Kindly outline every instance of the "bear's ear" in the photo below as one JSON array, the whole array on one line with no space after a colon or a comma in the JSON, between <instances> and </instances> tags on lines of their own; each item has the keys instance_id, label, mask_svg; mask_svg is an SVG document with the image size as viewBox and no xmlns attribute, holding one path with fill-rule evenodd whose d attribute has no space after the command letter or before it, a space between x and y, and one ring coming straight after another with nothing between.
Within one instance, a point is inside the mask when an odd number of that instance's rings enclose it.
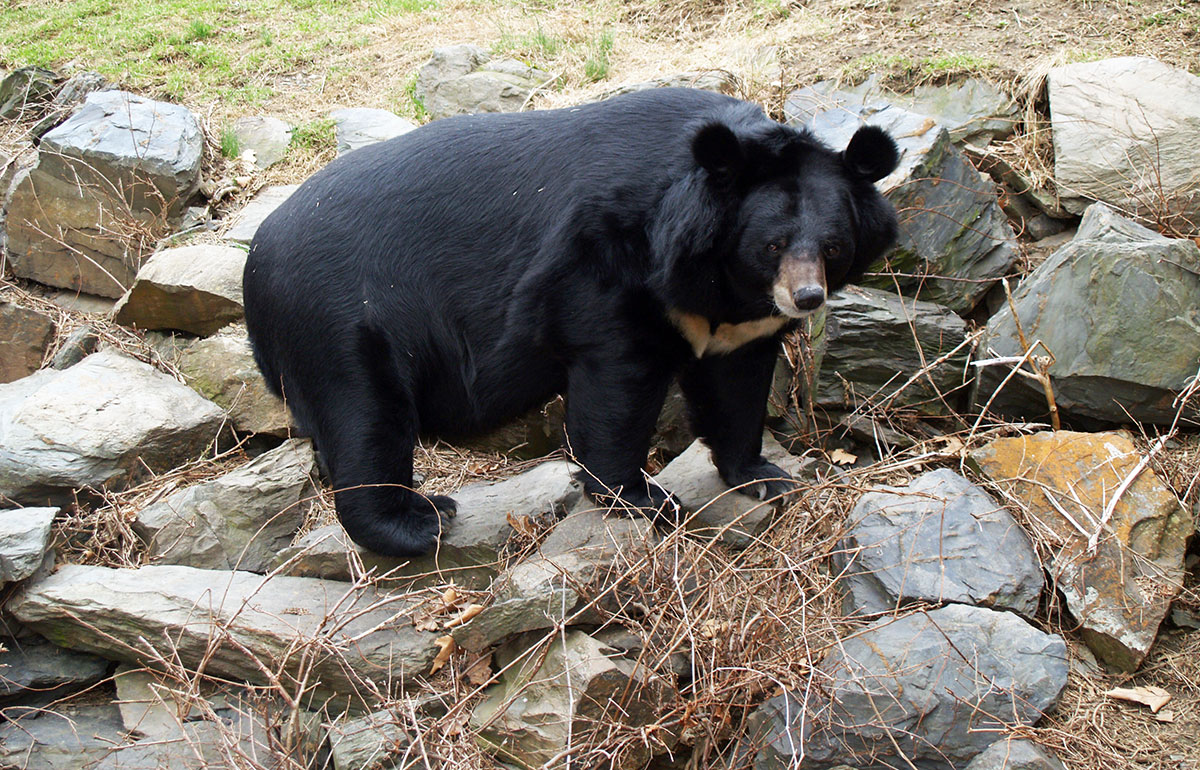
<instances>
[{"instance_id":1,"label":"bear's ear","mask_svg":"<svg viewBox=\"0 0 1200 770\"><path fill-rule=\"evenodd\" d=\"M881 128L867 125L858 129L843 152L842 157L845 168L851 177L858 181L873 183L891 174L899 163L899 151L893 139Z\"/></svg>"},{"instance_id":2,"label":"bear's ear","mask_svg":"<svg viewBox=\"0 0 1200 770\"><path fill-rule=\"evenodd\" d=\"M730 180L737 176L745 161L741 143L733 130L723 123L715 122L705 125L697 131L692 140L692 154L699 166L709 172L715 179Z\"/></svg>"}]
</instances>

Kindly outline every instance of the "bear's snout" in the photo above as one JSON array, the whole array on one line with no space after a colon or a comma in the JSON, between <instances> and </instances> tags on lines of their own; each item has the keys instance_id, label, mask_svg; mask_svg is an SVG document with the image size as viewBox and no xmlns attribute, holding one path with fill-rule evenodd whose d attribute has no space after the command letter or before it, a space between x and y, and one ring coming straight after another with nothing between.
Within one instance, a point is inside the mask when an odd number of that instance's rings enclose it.
<instances>
[{"instance_id":1,"label":"bear's snout","mask_svg":"<svg viewBox=\"0 0 1200 770\"><path fill-rule=\"evenodd\" d=\"M813 311L819 308L825 302L825 293L824 288L818 285L808 285L795 290L792 295L792 299L797 310L804 311Z\"/></svg>"}]
</instances>

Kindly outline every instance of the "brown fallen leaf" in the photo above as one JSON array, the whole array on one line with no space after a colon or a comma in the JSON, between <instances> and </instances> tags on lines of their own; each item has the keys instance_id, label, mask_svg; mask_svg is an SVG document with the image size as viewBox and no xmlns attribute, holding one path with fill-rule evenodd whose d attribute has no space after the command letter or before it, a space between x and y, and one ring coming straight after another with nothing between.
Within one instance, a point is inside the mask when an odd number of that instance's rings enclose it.
<instances>
[{"instance_id":1,"label":"brown fallen leaf","mask_svg":"<svg viewBox=\"0 0 1200 770\"><path fill-rule=\"evenodd\" d=\"M1165 723L1174 723L1175 717L1172 710L1164 710L1154 714L1154 717L1157 721Z\"/></svg>"},{"instance_id":2,"label":"brown fallen leaf","mask_svg":"<svg viewBox=\"0 0 1200 770\"><path fill-rule=\"evenodd\" d=\"M521 535L528 537L532 537L536 535L536 528L531 517L524 515L519 516L510 511L507 515L507 522L511 528Z\"/></svg>"},{"instance_id":3,"label":"brown fallen leaf","mask_svg":"<svg viewBox=\"0 0 1200 770\"><path fill-rule=\"evenodd\" d=\"M469 683L474 686L479 687L486 685L492 678L492 671L491 667L492 657L492 653L489 652L475 660L468 666L464 672L464 676Z\"/></svg>"},{"instance_id":4,"label":"brown fallen leaf","mask_svg":"<svg viewBox=\"0 0 1200 770\"><path fill-rule=\"evenodd\" d=\"M1108 691L1104 694L1115 699L1137 703L1149 707L1153 714L1157 714L1162 707L1172 699L1172 695L1164 689L1156 686L1140 686L1131 688L1115 688Z\"/></svg>"},{"instance_id":5,"label":"brown fallen leaf","mask_svg":"<svg viewBox=\"0 0 1200 770\"><path fill-rule=\"evenodd\" d=\"M448 608L456 604L459 598L456 588L454 586L450 586L442 593L441 600L444 606Z\"/></svg>"},{"instance_id":6,"label":"brown fallen leaf","mask_svg":"<svg viewBox=\"0 0 1200 770\"><path fill-rule=\"evenodd\" d=\"M835 448L829 455L830 462L836 465L850 465L857 461L857 456L839 448Z\"/></svg>"},{"instance_id":7,"label":"brown fallen leaf","mask_svg":"<svg viewBox=\"0 0 1200 770\"><path fill-rule=\"evenodd\" d=\"M466 623L484 610L484 606L477 604L468 604L457 616L446 622L445 627L447 629L453 628Z\"/></svg>"},{"instance_id":8,"label":"brown fallen leaf","mask_svg":"<svg viewBox=\"0 0 1200 770\"><path fill-rule=\"evenodd\" d=\"M435 645L440 649L431 666L430 675L436 674L450 659L457 646L453 636L445 635L435 640Z\"/></svg>"}]
</instances>

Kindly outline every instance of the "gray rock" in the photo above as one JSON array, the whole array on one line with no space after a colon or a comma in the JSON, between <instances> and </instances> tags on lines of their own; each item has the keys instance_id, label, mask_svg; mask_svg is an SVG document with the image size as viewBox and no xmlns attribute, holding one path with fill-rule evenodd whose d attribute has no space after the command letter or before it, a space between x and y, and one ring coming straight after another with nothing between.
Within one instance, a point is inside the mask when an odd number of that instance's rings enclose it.
<instances>
[{"instance_id":1,"label":"gray rock","mask_svg":"<svg viewBox=\"0 0 1200 770\"><path fill-rule=\"evenodd\" d=\"M542 543L540 553L502 572L492 584L493 602L471 621L451 632L459 646L471 651L481 651L510 636L527 631L554 627L557 623L574 624L603 622L605 610L614 610L635 588L622 578L631 565L643 560L658 539L652 523L640 517L606 516L606 512L584 503L573 513L558 523Z\"/></svg>"},{"instance_id":2,"label":"gray rock","mask_svg":"<svg viewBox=\"0 0 1200 770\"><path fill-rule=\"evenodd\" d=\"M731 490L720 477L712 462L710 450L698 440L655 476L655 482L678 497L688 514L683 525L691 532L706 537L713 537L728 547L743 548L753 543L773 519L780 501L763 501L751 495ZM763 435L763 456L797 478L804 474L804 462L787 452L768 431Z\"/></svg>"},{"instance_id":3,"label":"gray rock","mask_svg":"<svg viewBox=\"0 0 1200 770\"><path fill-rule=\"evenodd\" d=\"M197 341L179 355L177 365L190 387L225 410L236 431L248 434L264 434L283 438L294 433L289 413L283 401L268 390L266 382L253 357L253 352L244 327L239 325L222 331L220 335Z\"/></svg>"},{"instance_id":4,"label":"gray rock","mask_svg":"<svg viewBox=\"0 0 1200 770\"><path fill-rule=\"evenodd\" d=\"M411 749L413 738L405 727L407 721L399 714L391 710L380 710L359 718L338 720L329 727L330 754L335 770L383 770L399 764L404 767L427 768L419 750Z\"/></svg>"},{"instance_id":5,"label":"gray rock","mask_svg":"<svg viewBox=\"0 0 1200 770\"><path fill-rule=\"evenodd\" d=\"M338 154L340 155L360 147L394 138L415 129L416 125L386 110L371 108L345 108L331 112L329 117L335 121Z\"/></svg>"},{"instance_id":6,"label":"gray rock","mask_svg":"<svg viewBox=\"0 0 1200 770\"><path fill-rule=\"evenodd\" d=\"M824 328L824 349L816 391L815 405L823 409L851 411L867 404L882 407L908 406L925 415L946 415L956 410L968 381L967 365L972 346L963 344L968 336L965 322L949 308L923 301L904 298L891 291L852 286L830 297ZM945 354L946 360L917 376Z\"/></svg>"},{"instance_id":7,"label":"gray rock","mask_svg":"<svg viewBox=\"0 0 1200 770\"><path fill-rule=\"evenodd\" d=\"M356 576L357 564L405 583L442 583L452 581L461 586L485 588L502 566L505 547L515 532L509 522L509 516L555 520L583 500L582 484L574 478L578 467L563 461L552 461L541 464L526 472L499 482L467 485L453 494L458 506L457 515L450 519L435 554L413 559L400 559L384 557L353 545L339 524L312 530L293 547L281 550L278 560L289 574L350 581Z\"/></svg>"},{"instance_id":8,"label":"gray rock","mask_svg":"<svg viewBox=\"0 0 1200 770\"><path fill-rule=\"evenodd\" d=\"M723 70L710 69L706 70L683 72L646 81L623 85L602 94L600 98L604 99L623 94L659 88L670 88L681 87L713 91L730 95L736 95L740 84L739 80L733 73Z\"/></svg>"},{"instance_id":9,"label":"gray rock","mask_svg":"<svg viewBox=\"0 0 1200 770\"><path fill-rule=\"evenodd\" d=\"M39 638L18 641L5 640L6 649L0 652L0 704L36 700L53 700L90 686L104 679L111 664L103 658L59 647Z\"/></svg>"},{"instance_id":10,"label":"gray rock","mask_svg":"<svg viewBox=\"0 0 1200 770\"><path fill-rule=\"evenodd\" d=\"M4 301L0 303L0 383L11 382L33 373L39 368L54 336L55 326L52 318L37 311Z\"/></svg>"},{"instance_id":11,"label":"gray rock","mask_svg":"<svg viewBox=\"0 0 1200 770\"><path fill-rule=\"evenodd\" d=\"M51 709L12 707L5 709L5 721L0 724L0 767L27 770L74 770L92 766L103 759L123 738L123 728L117 708L113 704L78 705L68 702Z\"/></svg>"},{"instance_id":12,"label":"gray rock","mask_svg":"<svg viewBox=\"0 0 1200 770\"><path fill-rule=\"evenodd\" d=\"M1171 222L1184 233L1200 229L1200 186L1195 173L1200 164L1200 78L1150 58L1124 57L1051 68L1047 76L1055 160L1055 181L1066 208L1080 214L1092 200L1104 201L1121 211L1159 222Z\"/></svg>"},{"instance_id":13,"label":"gray rock","mask_svg":"<svg viewBox=\"0 0 1200 770\"><path fill-rule=\"evenodd\" d=\"M99 334L95 328L89 325L84 325L76 328L67 335L51 360L50 367L57 370L65 369L78 363L97 350L100 340Z\"/></svg>"},{"instance_id":14,"label":"gray rock","mask_svg":"<svg viewBox=\"0 0 1200 770\"><path fill-rule=\"evenodd\" d=\"M182 735L182 722L188 715L186 709L181 712L168 689L161 686L162 675L156 675L146 668L120 664L115 670L112 678L116 689L116 702L126 731L159 740L168 740Z\"/></svg>"},{"instance_id":15,"label":"gray rock","mask_svg":"<svg viewBox=\"0 0 1200 770\"><path fill-rule=\"evenodd\" d=\"M533 89L551 79L549 74L511 59L493 59L483 50L471 45L464 44L435 48L430 59L419 71L414 92L433 119L454 115L487 112L511 112L523 109Z\"/></svg>"},{"instance_id":16,"label":"gray rock","mask_svg":"<svg viewBox=\"0 0 1200 770\"><path fill-rule=\"evenodd\" d=\"M17 183L9 206L8 225L9 264L16 275L46 284L104 296L118 297L125 291L156 237L146 233L165 234L176 221L199 185L203 138L197 117L185 108L117 91L90 92L81 108L41 139L37 165Z\"/></svg>"},{"instance_id":17,"label":"gray rock","mask_svg":"<svg viewBox=\"0 0 1200 770\"><path fill-rule=\"evenodd\" d=\"M241 248L212 244L202 244L168 249L155 253L141 267L130 290L120 299L114 309L114 322L144 329L183 331L200 336L208 336L230 323L242 319L242 275L248 252Z\"/></svg>"},{"instance_id":18,"label":"gray rock","mask_svg":"<svg viewBox=\"0 0 1200 770\"><path fill-rule=\"evenodd\" d=\"M1005 508L983 490L948 468L921 474L906 486L873 488L861 497L851 513L848 535L835 554L836 568L844 574L840 581L847 593L847 612L883 613L913 600L934 603L956 602L1016 611L1030 618L1036 612L1043 582L1041 566L1027 536Z\"/></svg>"},{"instance_id":19,"label":"gray rock","mask_svg":"<svg viewBox=\"0 0 1200 770\"><path fill-rule=\"evenodd\" d=\"M954 84L917 86L911 93L900 94L885 88L877 75L871 75L867 80L854 87L842 87L835 81L823 81L791 93L784 105L784 114L789 121L806 122L820 112L840 106L860 107L881 103L887 103L911 112L931 117L940 125L948 130L953 141L984 145L993 139L1011 136L1017 119L1017 105L1013 99L993 84L977 78L970 78Z\"/></svg>"},{"instance_id":20,"label":"gray rock","mask_svg":"<svg viewBox=\"0 0 1200 770\"><path fill-rule=\"evenodd\" d=\"M18 620L57 644L141 665L151 665L163 656L193 671L202 665L208 675L267 685L269 671L288 677L302 677L315 687L308 700L335 708L358 703L363 680L370 680L385 688L407 686L411 677L426 675L436 653L436 634L416 631L400 598L339 582L198 569L180 566L148 566L130 570L65 564L55 573L25 586L7 607Z\"/></svg>"},{"instance_id":21,"label":"gray rock","mask_svg":"<svg viewBox=\"0 0 1200 770\"><path fill-rule=\"evenodd\" d=\"M266 116L253 116L236 119L231 129L237 140L240 157L252 157L254 165L261 169L268 168L281 160L288 150L293 129L289 124L278 118Z\"/></svg>"},{"instance_id":22,"label":"gray rock","mask_svg":"<svg viewBox=\"0 0 1200 770\"><path fill-rule=\"evenodd\" d=\"M239 212L233 217L230 226L223 236L227 240L248 245L264 219L283 203L300 185L277 185L263 189Z\"/></svg>"},{"instance_id":23,"label":"gray rock","mask_svg":"<svg viewBox=\"0 0 1200 770\"><path fill-rule=\"evenodd\" d=\"M0 385L0 494L26 505L72 501L72 489L105 485L116 488L139 480L148 470L159 473L200 455L218 436L224 416L221 409L180 383L148 365L111 349L91 355L79 364L61 371L43 370L16 382Z\"/></svg>"},{"instance_id":24,"label":"gray rock","mask_svg":"<svg viewBox=\"0 0 1200 770\"><path fill-rule=\"evenodd\" d=\"M1067 770L1062 762L1049 751L1028 740L1011 738L995 742L975 758L966 766L965 770Z\"/></svg>"},{"instance_id":25,"label":"gray rock","mask_svg":"<svg viewBox=\"0 0 1200 770\"><path fill-rule=\"evenodd\" d=\"M175 492L137 512L131 528L147 543L147 563L186 565L210 569L233 569L260 573L268 571L280 550L289 546L296 532L302 524L316 494L316 460L310 440L292 439L254 459L249 463L229 473Z\"/></svg>"},{"instance_id":26,"label":"gray rock","mask_svg":"<svg viewBox=\"0 0 1200 770\"><path fill-rule=\"evenodd\" d=\"M498 683L489 688L471 716L470 725L479 731L476 740L484 749L520 766L533 768L546 766L570 746L601 744L608 734L655 723L658 708L669 700L670 687L632 662L613 655L614 651L580 631L569 631L552 641L544 656L536 653L505 671ZM642 768L650 758L649 745L638 751L620 753L606 768Z\"/></svg>"},{"instance_id":27,"label":"gray rock","mask_svg":"<svg viewBox=\"0 0 1200 770\"><path fill-rule=\"evenodd\" d=\"M62 81L62 77L49 70L38 67L22 67L6 75L0 83L0 118L10 119L19 117L28 110L51 100Z\"/></svg>"},{"instance_id":28,"label":"gray rock","mask_svg":"<svg viewBox=\"0 0 1200 770\"><path fill-rule=\"evenodd\" d=\"M911 764L919 770L954 770L978 754L1013 724L1032 725L1057 702L1068 680L1067 648L1060 637L1038 631L1014 614L961 605L949 605L939 609L896 619L884 618L842 642L816 667L812 689L801 698L789 692L773 697L751 716L740 750L743 756L752 756L755 770L801 767L822 770L844 763L873 770Z\"/></svg>"},{"instance_id":29,"label":"gray rock","mask_svg":"<svg viewBox=\"0 0 1200 770\"><path fill-rule=\"evenodd\" d=\"M1142 422L1170 424L1176 415L1175 395L1188 385L1200 356L1200 248L1191 240L1166 238L1125 219L1100 203L1089 208L1074 239L1036 267L1012 294L1026 339L1040 340L1056 358L1049 368L1057 406L1063 413L1110 423ZM1010 416L1040 419L1049 411L1040 384L1014 376L993 400L993 394L1010 369L1008 365L982 367L974 402L980 405L992 400L991 409ZM979 348L983 356L1013 357L1023 355L1011 310L1006 304L989 322Z\"/></svg>"},{"instance_id":30,"label":"gray rock","mask_svg":"<svg viewBox=\"0 0 1200 770\"><path fill-rule=\"evenodd\" d=\"M90 93L97 91L109 89L113 87L102 74L94 71L83 71L71 75L62 85L54 96L53 103L57 108L71 108L83 102Z\"/></svg>"},{"instance_id":31,"label":"gray rock","mask_svg":"<svg viewBox=\"0 0 1200 770\"><path fill-rule=\"evenodd\" d=\"M24 508L22 509L0 511L0 584L23 580L34 574L41 565L50 543L53 522L59 508Z\"/></svg>"},{"instance_id":32,"label":"gray rock","mask_svg":"<svg viewBox=\"0 0 1200 770\"><path fill-rule=\"evenodd\" d=\"M995 184L983 178L951 142L949 132L933 119L883 103L856 107L849 105L818 113L804 124L820 139L835 148L844 148L855 131L865 122L886 129L896 141L902 153L898 169L876 184L899 211L900 229L897 247L869 270L885 274L864 280L864 284L890 290L897 283L905 294L949 307L962 314L974 307L1001 276L1009 274L1016 258L1015 237L998 202Z\"/></svg>"}]
</instances>

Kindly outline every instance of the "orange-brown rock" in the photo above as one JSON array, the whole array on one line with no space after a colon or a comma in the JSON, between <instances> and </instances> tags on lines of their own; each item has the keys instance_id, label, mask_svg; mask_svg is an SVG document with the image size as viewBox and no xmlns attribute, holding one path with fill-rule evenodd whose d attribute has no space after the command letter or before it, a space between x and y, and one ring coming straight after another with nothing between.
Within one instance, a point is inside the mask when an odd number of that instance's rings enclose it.
<instances>
[{"instance_id":1,"label":"orange-brown rock","mask_svg":"<svg viewBox=\"0 0 1200 770\"><path fill-rule=\"evenodd\" d=\"M1124 433L1091 434L1060 431L997 440L971 454L970 463L1018 502L1025 513L1034 537L1051 548L1050 574L1081 626L1083 637L1096 655L1112 666L1128 671L1136 669L1152 646L1160 623L1180 589L1186 540L1192 529L1191 517L1170 489L1146 466L1119 496L1106 523L1102 519L1127 477L1136 472L1142 455Z\"/></svg>"}]
</instances>

